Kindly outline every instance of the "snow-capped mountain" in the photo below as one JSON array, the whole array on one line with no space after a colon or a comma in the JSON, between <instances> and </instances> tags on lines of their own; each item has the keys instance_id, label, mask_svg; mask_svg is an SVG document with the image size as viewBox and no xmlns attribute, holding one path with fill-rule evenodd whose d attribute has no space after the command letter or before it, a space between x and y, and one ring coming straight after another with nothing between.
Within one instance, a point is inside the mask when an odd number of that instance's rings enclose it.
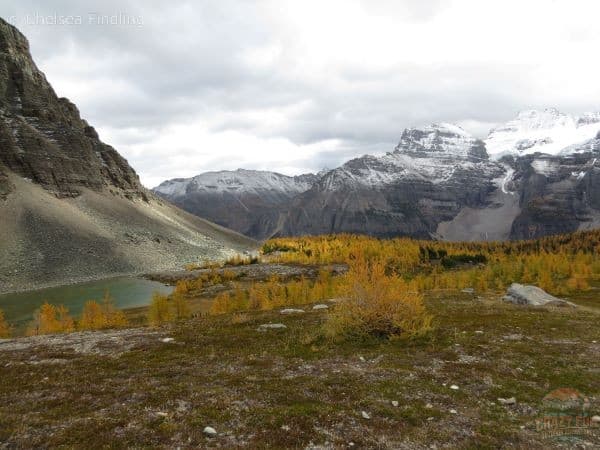
<instances>
[{"instance_id":1,"label":"snow-capped mountain","mask_svg":"<svg viewBox=\"0 0 600 450\"><path fill-rule=\"evenodd\" d=\"M580 116L573 116L562 113L553 107L542 111L530 110L520 112L516 119L512 120L501 126L491 130L485 142L488 153L494 158L499 158L505 155L514 155L519 156L533 154L537 152L553 155L570 153L581 144L595 137L600 130L600 112L586 113Z\"/></svg>"},{"instance_id":2,"label":"snow-capped mountain","mask_svg":"<svg viewBox=\"0 0 600 450\"><path fill-rule=\"evenodd\" d=\"M293 177L273 172L241 169L233 171L206 172L194 177L185 179L175 179L166 181L157 186L154 191L169 197L175 197L198 191L210 193L238 193L242 192L255 194L274 193L293 195L309 189L316 175L308 174Z\"/></svg>"},{"instance_id":3,"label":"snow-capped mountain","mask_svg":"<svg viewBox=\"0 0 600 450\"><path fill-rule=\"evenodd\" d=\"M600 226L600 114L588 113L576 118L552 110L521 112L518 118L492 131L486 141L475 138L457 125L442 123L405 130L393 151L381 156L366 155L351 160L332 170L295 177L260 171L209 172L190 179L169 180L156 188L156 192L187 210L253 237L261 239L277 235L294 235L351 232L385 236L409 235L416 237L455 240L497 240L527 238ZM496 153L490 158L486 147Z\"/></svg>"},{"instance_id":4,"label":"snow-capped mountain","mask_svg":"<svg viewBox=\"0 0 600 450\"><path fill-rule=\"evenodd\" d=\"M489 160L483 141L475 138L456 125L442 123L420 128L411 128L404 131L398 144L393 151L379 157L368 155L350 161L326 175L321 182L327 190L335 189L344 184L355 184L371 187L375 187L392 184L396 182L412 180L438 184L450 182L455 176L469 172L480 175L486 172L492 177L503 170L501 165Z\"/></svg>"},{"instance_id":5,"label":"snow-capped mountain","mask_svg":"<svg viewBox=\"0 0 600 450\"><path fill-rule=\"evenodd\" d=\"M451 220L465 206L476 207L482 205L489 194L498 188L498 181L507 171L501 163L489 160L484 143L455 125L440 123L421 128L412 128L404 131L395 150L380 157L368 155L354 159L324 175L312 188L295 198L283 229L284 234L318 234L343 231L348 232L366 232L381 236L408 235L423 237L430 237L435 234L439 223Z\"/></svg>"},{"instance_id":6,"label":"snow-capped mountain","mask_svg":"<svg viewBox=\"0 0 600 450\"><path fill-rule=\"evenodd\" d=\"M191 178L167 180L153 189L156 194L201 217L211 217L214 222L224 226L261 239L269 237L279 227L280 217L287 207L291 199L310 188L317 178L313 173L293 177L273 172L239 169L234 171L207 172Z\"/></svg>"}]
</instances>

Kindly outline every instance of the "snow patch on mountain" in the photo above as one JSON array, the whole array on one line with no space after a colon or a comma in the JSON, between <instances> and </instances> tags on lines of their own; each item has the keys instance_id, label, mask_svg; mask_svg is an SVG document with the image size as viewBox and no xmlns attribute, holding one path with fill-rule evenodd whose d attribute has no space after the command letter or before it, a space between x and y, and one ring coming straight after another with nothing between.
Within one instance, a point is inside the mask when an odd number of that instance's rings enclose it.
<instances>
[{"instance_id":1,"label":"snow patch on mountain","mask_svg":"<svg viewBox=\"0 0 600 450\"><path fill-rule=\"evenodd\" d=\"M526 155L538 152L553 155L573 153L589 140L595 137L600 130L600 112L586 113L577 117L562 113L553 107L542 111L532 110L523 111L518 114L517 118L508 122L504 125L491 130L485 141L487 150L492 158L498 159L505 155Z\"/></svg>"},{"instance_id":2,"label":"snow patch on mountain","mask_svg":"<svg viewBox=\"0 0 600 450\"><path fill-rule=\"evenodd\" d=\"M546 159L535 159L531 162L531 166L535 171L537 173L546 176L550 176L556 172L559 168L559 163L555 161L551 161Z\"/></svg>"}]
</instances>

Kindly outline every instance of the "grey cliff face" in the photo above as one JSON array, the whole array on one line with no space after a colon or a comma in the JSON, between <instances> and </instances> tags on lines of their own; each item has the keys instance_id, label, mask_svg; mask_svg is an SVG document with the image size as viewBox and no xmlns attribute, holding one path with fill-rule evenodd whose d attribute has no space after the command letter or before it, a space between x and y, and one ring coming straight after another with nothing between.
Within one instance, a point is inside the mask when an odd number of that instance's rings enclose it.
<instances>
[{"instance_id":1,"label":"grey cliff face","mask_svg":"<svg viewBox=\"0 0 600 450\"><path fill-rule=\"evenodd\" d=\"M81 186L96 190L115 187L128 197L145 196L137 175L124 159L111 147L101 142L94 128L81 118L75 105L65 98L59 98L31 58L28 41L18 30L0 19L0 162L11 171L40 185L60 197L79 195Z\"/></svg>"},{"instance_id":2,"label":"grey cliff face","mask_svg":"<svg viewBox=\"0 0 600 450\"><path fill-rule=\"evenodd\" d=\"M514 220L510 236L514 239L523 239L575 231L579 229L599 227L600 195L600 141L598 137L579 146L580 152L562 156L555 156L538 154L521 157L514 162L516 168L514 182L518 190L522 213Z\"/></svg>"},{"instance_id":3,"label":"grey cliff face","mask_svg":"<svg viewBox=\"0 0 600 450\"><path fill-rule=\"evenodd\" d=\"M101 142L94 128L82 119L76 107L66 99L58 97L42 73L38 70L31 57L27 40L18 30L0 19L0 293L116 276L182 268L185 264L201 260L223 258L236 252L254 249L256 245L254 241L187 213L157 198L140 184L137 174L113 148Z\"/></svg>"}]
</instances>

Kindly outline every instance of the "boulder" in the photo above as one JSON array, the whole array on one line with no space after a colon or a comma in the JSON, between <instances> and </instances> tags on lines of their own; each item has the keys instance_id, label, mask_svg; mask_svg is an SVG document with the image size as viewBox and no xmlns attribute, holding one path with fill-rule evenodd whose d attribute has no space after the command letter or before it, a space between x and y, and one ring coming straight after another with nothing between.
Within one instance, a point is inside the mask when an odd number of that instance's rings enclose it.
<instances>
[{"instance_id":1,"label":"boulder","mask_svg":"<svg viewBox=\"0 0 600 450\"><path fill-rule=\"evenodd\" d=\"M284 324L280 323L270 323L266 324L263 324L259 326L258 331L266 331L272 329L284 329L288 328Z\"/></svg>"},{"instance_id":2,"label":"boulder","mask_svg":"<svg viewBox=\"0 0 600 450\"><path fill-rule=\"evenodd\" d=\"M293 314L300 314L305 312L304 310L300 309L291 308L281 309L280 313L284 315Z\"/></svg>"},{"instance_id":3,"label":"boulder","mask_svg":"<svg viewBox=\"0 0 600 450\"><path fill-rule=\"evenodd\" d=\"M540 306L577 306L572 303L562 299L553 296L538 287L530 285L522 285L514 282L508 289L506 294L502 300L519 305Z\"/></svg>"}]
</instances>

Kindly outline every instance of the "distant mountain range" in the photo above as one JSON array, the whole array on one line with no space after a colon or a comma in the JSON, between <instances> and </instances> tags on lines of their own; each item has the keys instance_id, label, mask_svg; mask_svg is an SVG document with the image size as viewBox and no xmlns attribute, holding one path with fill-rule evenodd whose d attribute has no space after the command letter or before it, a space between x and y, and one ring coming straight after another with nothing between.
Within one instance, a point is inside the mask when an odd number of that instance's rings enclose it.
<instances>
[{"instance_id":1,"label":"distant mountain range","mask_svg":"<svg viewBox=\"0 0 600 450\"><path fill-rule=\"evenodd\" d=\"M59 98L31 58L28 41L17 29L0 18L0 293L124 274L145 273L156 270L183 268L184 264L202 259L220 258L256 247L254 241L183 211L157 197L141 185L136 173L116 150L101 141L94 128L81 118L75 105L65 98Z\"/></svg>"},{"instance_id":2,"label":"distant mountain range","mask_svg":"<svg viewBox=\"0 0 600 450\"><path fill-rule=\"evenodd\" d=\"M524 111L504 125L493 129L485 140L476 139L458 126L445 123L404 130L395 150L383 156L366 155L352 160L333 170L293 177L270 172L241 170L204 173L194 178L169 180L153 189L157 194L193 213L258 239L276 236L346 232L365 233L382 237L404 235L416 237L455 240L498 240L530 238L600 226L600 113L587 113L575 118L554 109Z\"/></svg>"}]
</instances>

